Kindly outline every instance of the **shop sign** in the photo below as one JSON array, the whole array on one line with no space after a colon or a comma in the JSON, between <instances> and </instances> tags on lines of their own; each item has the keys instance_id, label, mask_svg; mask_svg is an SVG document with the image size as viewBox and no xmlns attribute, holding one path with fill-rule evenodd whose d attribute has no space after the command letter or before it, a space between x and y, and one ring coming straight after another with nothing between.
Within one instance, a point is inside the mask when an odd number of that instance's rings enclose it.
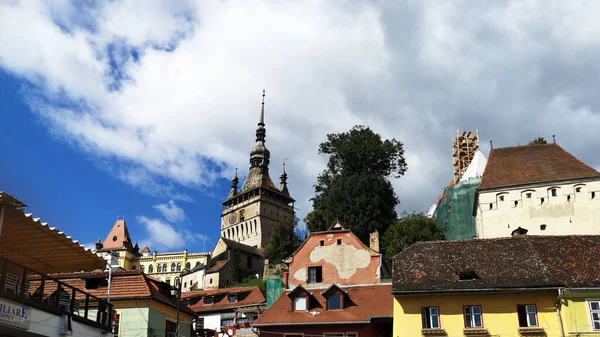
<instances>
[{"instance_id":1,"label":"shop sign","mask_svg":"<svg viewBox=\"0 0 600 337\"><path fill-rule=\"evenodd\" d=\"M18 304L0 299L0 324L14 327L27 330L29 329L31 309L28 307Z\"/></svg>"}]
</instances>

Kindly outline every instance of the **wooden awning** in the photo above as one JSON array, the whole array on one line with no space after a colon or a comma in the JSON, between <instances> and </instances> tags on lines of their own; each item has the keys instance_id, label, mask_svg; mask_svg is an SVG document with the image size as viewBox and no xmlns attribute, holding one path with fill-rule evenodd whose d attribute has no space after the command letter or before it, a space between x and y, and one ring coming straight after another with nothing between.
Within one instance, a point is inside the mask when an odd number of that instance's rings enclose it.
<instances>
[{"instance_id":1,"label":"wooden awning","mask_svg":"<svg viewBox=\"0 0 600 337\"><path fill-rule=\"evenodd\" d=\"M92 252L86 249L68 236L54 228L50 227L45 223L41 223L38 218L33 218L31 214L25 214L22 209L27 206L7 193L0 192L0 256L37 271L48 274L55 273L86 271L98 269L104 270L106 266L106 261Z\"/></svg>"}]
</instances>

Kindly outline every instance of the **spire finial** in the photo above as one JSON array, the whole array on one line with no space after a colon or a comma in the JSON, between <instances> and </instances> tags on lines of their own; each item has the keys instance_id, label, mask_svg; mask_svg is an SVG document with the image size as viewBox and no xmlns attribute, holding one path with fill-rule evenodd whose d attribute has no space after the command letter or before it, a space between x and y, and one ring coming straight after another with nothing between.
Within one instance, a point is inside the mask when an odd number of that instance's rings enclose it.
<instances>
[{"instance_id":1,"label":"spire finial","mask_svg":"<svg viewBox=\"0 0 600 337\"><path fill-rule=\"evenodd\" d=\"M552 135L553 139L553 144L556 144L556 140L555 135Z\"/></svg>"},{"instance_id":2,"label":"spire finial","mask_svg":"<svg viewBox=\"0 0 600 337\"><path fill-rule=\"evenodd\" d=\"M490 146L492 150L493 148L493 142L494 141L490 140Z\"/></svg>"},{"instance_id":3,"label":"spire finial","mask_svg":"<svg viewBox=\"0 0 600 337\"><path fill-rule=\"evenodd\" d=\"M262 100L262 106L261 111L260 120L258 124L260 126L264 126L264 113L265 95L265 89L263 89Z\"/></svg>"}]
</instances>

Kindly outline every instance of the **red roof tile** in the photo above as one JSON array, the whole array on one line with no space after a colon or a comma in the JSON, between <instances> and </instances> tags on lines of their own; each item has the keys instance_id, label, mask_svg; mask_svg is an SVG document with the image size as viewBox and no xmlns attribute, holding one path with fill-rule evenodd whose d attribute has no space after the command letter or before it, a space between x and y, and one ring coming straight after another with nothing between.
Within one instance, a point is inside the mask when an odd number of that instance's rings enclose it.
<instances>
[{"instance_id":1,"label":"red roof tile","mask_svg":"<svg viewBox=\"0 0 600 337\"><path fill-rule=\"evenodd\" d=\"M500 187L527 184L531 183L556 181L594 177L600 177L600 172L585 164L556 144L546 144L544 145L532 145L492 149L489 156L479 189L488 189Z\"/></svg>"},{"instance_id":2,"label":"red roof tile","mask_svg":"<svg viewBox=\"0 0 600 337\"><path fill-rule=\"evenodd\" d=\"M103 247L100 251L117 250L125 249L133 251L133 245L132 247L130 236L126 224L125 220L117 220L109 233L103 243Z\"/></svg>"},{"instance_id":3,"label":"red roof tile","mask_svg":"<svg viewBox=\"0 0 600 337\"><path fill-rule=\"evenodd\" d=\"M400 293L423 292L440 292L491 289L511 289L553 287L600 287L600 236L525 236L520 237L445 241L421 242L414 244L393 258L394 271L393 280L393 291ZM461 275L471 275L468 281L460 280Z\"/></svg>"},{"instance_id":4,"label":"red roof tile","mask_svg":"<svg viewBox=\"0 0 600 337\"><path fill-rule=\"evenodd\" d=\"M227 309L253 305L262 305L266 304L266 297L262 290L258 287L244 287L240 288L232 288L197 291L183 293L181 298L190 299L190 308L197 313L222 310L223 309ZM237 293L237 301L232 303L228 303L228 295ZM213 297L214 301L212 305L205 305L204 300L207 297Z\"/></svg>"},{"instance_id":5,"label":"red roof tile","mask_svg":"<svg viewBox=\"0 0 600 337\"><path fill-rule=\"evenodd\" d=\"M285 291L264 313L253 325L258 327L271 325L300 324L346 322L360 322L369 323L371 317L393 317L393 297L391 294L391 284L381 284L377 285L343 286L339 287L347 292L348 299L344 301L346 307L342 310L325 310L326 306L325 299L321 293L328 288L316 289L310 289L312 295L311 304L308 311L292 311L292 300L287 295L291 290ZM317 315L313 315L309 312L317 312Z\"/></svg>"}]
</instances>

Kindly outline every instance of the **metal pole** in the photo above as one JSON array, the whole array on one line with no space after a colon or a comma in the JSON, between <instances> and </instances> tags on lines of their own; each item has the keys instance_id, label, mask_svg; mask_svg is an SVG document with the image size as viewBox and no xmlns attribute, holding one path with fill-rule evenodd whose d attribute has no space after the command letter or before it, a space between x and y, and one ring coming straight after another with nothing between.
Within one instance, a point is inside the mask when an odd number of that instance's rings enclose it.
<instances>
[{"instance_id":1,"label":"metal pole","mask_svg":"<svg viewBox=\"0 0 600 337\"><path fill-rule=\"evenodd\" d=\"M178 277L176 277L176 281L178 290L177 302L176 317L176 337L180 336L179 335L179 329L180 317L179 319L180 311L181 291L181 285L182 283L180 278Z\"/></svg>"}]
</instances>

